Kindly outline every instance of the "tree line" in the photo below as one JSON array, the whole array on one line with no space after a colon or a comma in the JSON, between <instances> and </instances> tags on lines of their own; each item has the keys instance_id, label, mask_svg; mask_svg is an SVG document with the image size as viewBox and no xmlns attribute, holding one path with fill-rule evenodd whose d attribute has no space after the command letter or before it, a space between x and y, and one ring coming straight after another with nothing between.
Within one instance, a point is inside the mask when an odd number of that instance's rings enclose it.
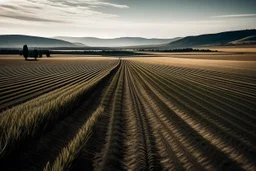
<instances>
[{"instance_id":1,"label":"tree line","mask_svg":"<svg viewBox=\"0 0 256 171\"><path fill-rule=\"evenodd\" d=\"M39 57L42 57L44 53L47 57L50 57L50 51L48 50L39 50L35 49L33 50L29 50L27 45L24 45L23 47L22 54L26 60L28 57L32 57L36 59Z\"/></svg>"},{"instance_id":2,"label":"tree line","mask_svg":"<svg viewBox=\"0 0 256 171\"><path fill-rule=\"evenodd\" d=\"M46 57L50 57L51 56L51 52L48 50L36 49L30 50L27 45L24 45L22 50L16 49L0 49L0 54L5 55L15 55L17 54L24 57L26 59L30 57L32 57L36 59L39 58L43 57L44 54Z\"/></svg>"},{"instance_id":3,"label":"tree line","mask_svg":"<svg viewBox=\"0 0 256 171\"><path fill-rule=\"evenodd\" d=\"M126 56L137 55L138 53L132 51L120 50L95 50L79 51L74 50L68 51L60 51L62 50L54 51L54 50L50 52L53 54L66 54L87 55L93 55L110 56Z\"/></svg>"},{"instance_id":4,"label":"tree line","mask_svg":"<svg viewBox=\"0 0 256 171\"><path fill-rule=\"evenodd\" d=\"M136 49L139 51L143 51L158 52L217 52L217 50L203 49L186 48L185 48L181 49L167 49L163 50L157 49Z\"/></svg>"}]
</instances>

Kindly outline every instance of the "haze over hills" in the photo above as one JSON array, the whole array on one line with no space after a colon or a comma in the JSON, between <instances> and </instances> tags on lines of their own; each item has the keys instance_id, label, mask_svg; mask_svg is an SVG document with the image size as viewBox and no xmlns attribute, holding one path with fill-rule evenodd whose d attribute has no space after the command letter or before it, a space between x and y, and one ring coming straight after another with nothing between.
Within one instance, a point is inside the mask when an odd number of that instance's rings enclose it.
<instances>
[{"instance_id":1,"label":"haze over hills","mask_svg":"<svg viewBox=\"0 0 256 171\"><path fill-rule=\"evenodd\" d=\"M66 41L56 39L40 37L33 36L19 35L0 35L0 47L5 48L20 48L25 44L26 44L30 47L42 47L40 48L49 47L75 47L76 45Z\"/></svg>"},{"instance_id":2,"label":"haze over hills","mask_svg":"<svg viewBox=\"0 0 256 171\"><path fill-rule=\"evenodd\" d=\"M253 30L249 30L231 31L212 34L207 34L195 36L190 36L182 38L166 39L150 39L138 37L125 37L110 39L103 39L91 37L61 37L49 38L32 36L20 35L0 35L0 48L21 48L26 43L29 47L54 48L82 48L113 47L119 47L140 49L148 49L146 48L155 49L176 49L187 48L212 46L233 45L247 45L256 44L256 31L254 28Z\"/></svg>"},{"instance_id":3,"label":"haze over hills","mask_svg":"<svg viewBox=\"0 0 256 171\"><path fill-rule=\"evenodd\" d=\"M204 46L214 46L218 45L219 46L232 44L232 42L240 40L245 38L249 39L250 36L255 36L256 34L256 30L254 29L252 30L246 30L232 31L224 32L213 34L207 34L196 36L189 36L160 47L160 49L167 49L186 48L190 48Z\"/></svg>"},{"instance_id":4,"label":"haze over hills","mask_svg":"<svg viewBox=\"0 0 256 171\"><path fill-rule=\"evenodd\" d=\"M160 39L154 38L150 39L139 37L124 37L109 39L105 39L93 37L63 37L59 36L61 37L55 37L55 38L71 42L78 42L84 44L88 46L95 47L118 47L131 46L150 45L157 45L169 43L180 39L181 38L165 39Z\"/></svg>"},{"instance_id":5,"label":"haze over hills","mask_svg":"<svg viewBox=\"0 0 256 171\"><path fill-rule=\"evenodd\" d=\"M254 36L250 36L234 41L230 42L231 45L249 45L256 44L256 35Z\"/></svg>"}]
</instances>

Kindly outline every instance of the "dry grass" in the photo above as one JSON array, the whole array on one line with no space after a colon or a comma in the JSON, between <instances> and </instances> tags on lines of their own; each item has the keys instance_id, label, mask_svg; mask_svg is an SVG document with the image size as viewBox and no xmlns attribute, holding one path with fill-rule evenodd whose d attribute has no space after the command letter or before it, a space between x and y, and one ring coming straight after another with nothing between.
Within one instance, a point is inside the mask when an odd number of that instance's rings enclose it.
<instances>
[{"instance_id":1,"label":"dry grass","mask_svg":"<svg viewBox=\"0 0 256 171\"><path fill-rule=\"evenodd\" d=\"M212 50L216 50L224 52L236 52L255 53L256 51L256 45L241 45L237 46L220 46L206 47Z\"/></svg>"},{"instance_id":2,"label":"dry grass","mask_svg":"<svg viewBox=\"0 0 256 171\"><path fill-rule=\"evenodd\" d=\"M74 140L71 140L67 147L64 148L59 155L52 165L48 162L44 170L45 171L57 171L68 170L70 166L73 161L77 156L83 147L84 147L92 132L92 130L95 125L97 121L103 113L104 109L102 106L99 106L99 107L86 122L81 128L73 139Z\"/></svg>"}]
</instances>

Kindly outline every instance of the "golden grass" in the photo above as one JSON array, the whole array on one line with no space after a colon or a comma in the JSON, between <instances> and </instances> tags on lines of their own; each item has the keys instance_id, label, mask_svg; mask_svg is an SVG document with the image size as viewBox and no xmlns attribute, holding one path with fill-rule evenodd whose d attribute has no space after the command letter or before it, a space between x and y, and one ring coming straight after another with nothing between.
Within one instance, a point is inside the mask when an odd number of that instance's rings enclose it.
<instances>
[{"instance_id":1,"label":"golden grass","mask_svg":"<svg viewBox=\"0 0 256 171\"><path fill-rule=\"evenodd\" d=\"M70 142L61 152L52 165L51 165L49 161L44 169L44 171L59 171L68 170L72 162L77 156L79 152L85 145L91 134L91 132L97 121L100 117L104 110L105 109L101 106L99 106L95 112L92 115L80 129L78 133L76 135Z\"/></svg>"}]
</instances>

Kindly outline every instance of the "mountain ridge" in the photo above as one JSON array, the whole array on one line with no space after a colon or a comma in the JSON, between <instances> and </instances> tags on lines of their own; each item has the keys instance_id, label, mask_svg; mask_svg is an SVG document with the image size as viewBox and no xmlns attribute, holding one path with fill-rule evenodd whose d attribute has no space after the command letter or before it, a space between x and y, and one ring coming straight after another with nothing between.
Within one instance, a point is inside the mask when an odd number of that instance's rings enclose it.
<instances>
[{"instance_id":1,"label":"mountain ridge","mask_svg":"<svg viewBox=\"0 0 256 171\"><path fill-rule=\"evenodd\" d=\"M25 44L26 44L30 47L38 47L42 48L47 47L75 47L75 45L70 42L56 39L43 37L38 36L34 36L17 34L11 34L9 35L0 35L0 47L5 48L20 48Z\"/></svg>"},{"instance_id":2,"label":"mountain ridge","mask_svg":"<svg viewBox=\"0 0 256 171\"><path fill-rule=\"evenodd\" d=\"M88 45L86 46L97 47L121 47L130 46L147 45L164 44L169 43L176 40L180 39L180 37L168 39L154 38L133 37L127 37L111 38L107 38L87 37L72 37L60 36L56 36L58 37L53 37L55 38L71 42L78 42L84 44Z\"/></svg>"},{"instance_id":3,"label":"mountain ridge","mask_svg":"<svg viewBox=\"0 0 256 171\"><path fill-rule=\"evenodd\" d=\"M188 36L176 41L170 43L159 48L162 49L166 49L185 48L190 48L204 46L216 46L227 45L231 42L248 37L256 35L256 29L253 29L249 30L240 30L223 32L210 34L205 34L194 36Z\"/></svg>"},{"instance_id":4,"label":"mountain ridge","mask_svg":"<svg viewBox=\"0 0 256 171\"><path fill-rule=\"evenodd\" d=\"M213 46L234 45L251 44L255 44L256 33L256 29L252 29L250 30L241 30L231 31L209 34L205 34L193 36L189 36L182 38L179 37L170 39L153 38L133 37L108 38L86 37L63 37L59 36L52 38L37 36L24 35L18 34L0 35L0 48L21 48L25 44L32 48L34 47L43 48L52 48L57 47L66 48L64 47L73 48L71 47L80 48L106 47L123 48L133 48L137 49L141 48L146 49L174 49L189 48L202 47Z\"/></svg>"}]
</instances>

